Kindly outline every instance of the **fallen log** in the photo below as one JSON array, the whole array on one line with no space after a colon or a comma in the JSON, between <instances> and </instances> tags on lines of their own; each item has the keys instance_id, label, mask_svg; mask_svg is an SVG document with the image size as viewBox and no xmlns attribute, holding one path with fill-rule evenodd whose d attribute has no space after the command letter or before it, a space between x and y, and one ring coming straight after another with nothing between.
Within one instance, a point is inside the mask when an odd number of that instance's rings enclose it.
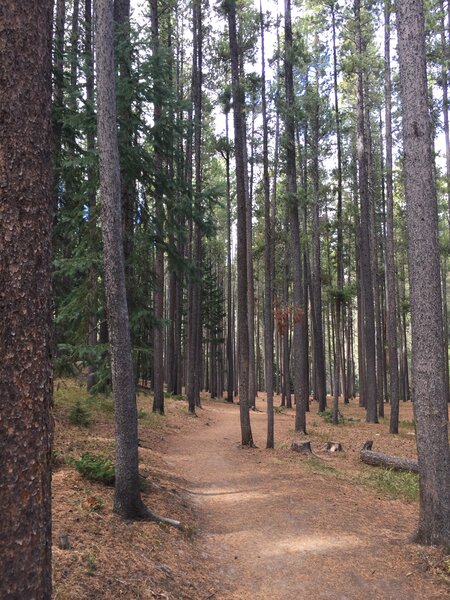
<instances>
[{"instance_id":1,"label":"fallen log","mask_svg":"<svg viewBox=\"0 0 450 600\"><path fill-rule=\"evenodd\" d=\"M411 459L399 457L378 452L372 451L373 441L371 440L365 442L360 452L360 460L364 463L373 466L379 466L395 470L404 471L415 473L419 472L417 461Z\"/></svg>"}]
</instances>

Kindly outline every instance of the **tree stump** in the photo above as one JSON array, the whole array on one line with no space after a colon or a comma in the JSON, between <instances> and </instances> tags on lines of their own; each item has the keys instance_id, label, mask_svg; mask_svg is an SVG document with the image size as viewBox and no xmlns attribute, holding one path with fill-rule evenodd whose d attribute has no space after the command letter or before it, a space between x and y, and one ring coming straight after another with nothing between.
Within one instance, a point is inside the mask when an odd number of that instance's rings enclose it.
<instances>
[{"instance_id":1,"label":"tree stump","mask_svg":"<svg viewBox=\"0 0 450 600\"><path fill-rule=\"evenodd\" d=\"M330 452L342 452L343 448L342 444L338 442L328 441L325 445L323 449Z\"/></svg>"},{"instance_id":2,"label":"tree stump","mask_svg":"<svg viewBox=\"0 0 450 600\"><path fill-rule=\"evenodd\" d=\"M293 441L291 445L291 450L302 454L310 454L312 453L311 446L311 442L309 441Z\"/></svg>"},{"instance_id":3,"label":"tree stump","mask_svg":"<svg viewBox=\"0 0 450 600\"><path fill-rule=\"evenodd\" d=\"M57 543L58 547L62 550L67 550L71 549L71 546L68 535L67 533L60 533L57 539Z\"/></svg>"},{"instance_id":4,"label":"tree stump","mask_svg":"<svg viewBox=\"0 0 450 600\"><path fill-rule=\"evenodd\" d=\"M396 470L417 473L419 473L418 462L410 459L389 455L379 452L372 451L373 441L370 440L365 442L360 452L360 460L364 463L373 466L379 466Z\"/></svg>"}]
</instances>

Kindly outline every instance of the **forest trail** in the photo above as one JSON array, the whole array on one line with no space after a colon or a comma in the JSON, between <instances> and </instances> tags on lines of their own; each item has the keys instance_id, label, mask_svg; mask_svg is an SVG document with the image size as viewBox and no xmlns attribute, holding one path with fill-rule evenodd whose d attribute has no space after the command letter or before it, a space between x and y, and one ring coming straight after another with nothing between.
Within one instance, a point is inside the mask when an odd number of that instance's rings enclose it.
<instances>
[{"instance_id":1,"label":"forest trail","mask_svg":"<svg viewBox=\"0 0 450 600\"><path fill-rule=\"evenodd\" d=\"M253 437L260 448L240 449L239 406L216 402L205 402L195 426L167 439L166 459L171 468L186 481L187 493L197 513L198 529L196 536L202 551L210 557L204 565L205 570L215 574L223 586L209 599L220 600L243 599L300 600L312 598L316 600L437 600L450 596L417 559L427 551L407 542L417 520L417 506L400 501L383 498L373 491L308 466L296 455L265 450L266 414L262 412L251 413ZM282 414L276 418L277 434L293 429L292 415ZM264 402L258 408L265 410Z\"/></svg>"}]
</instances>

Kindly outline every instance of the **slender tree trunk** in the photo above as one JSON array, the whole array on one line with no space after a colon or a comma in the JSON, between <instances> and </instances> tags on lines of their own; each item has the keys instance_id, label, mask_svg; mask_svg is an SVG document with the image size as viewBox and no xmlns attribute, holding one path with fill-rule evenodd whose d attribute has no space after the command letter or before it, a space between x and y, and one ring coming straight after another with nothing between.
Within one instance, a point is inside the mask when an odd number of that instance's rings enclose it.
<instances>
[{"instance_id":1,"label":"slender tree trunk","mask_svg":"<svg viewBox=\"0 0 450 600\"><path fill-rule=\"evenodd\" d=\"M0 598L29 598L46 599L51 597L51 453L52 421L50 410L52 399L52 372L51 359L52 343L51 240L54 200L51 164L51 74L52 1L22 2L20 8L14 0L4 0L1 5L0 50L1 79L0 92L1 129L0 152L0 338L0 452L2 463L0 479L0 552L2 559L0 582Z\"/></svg>"},{"instance_id":2,"label":"slender tree trunk","mask_svg":"<svg viewBox=\"0 0 450 600\"><path fill-rule=\"evenodd\" d=\"M122 93L118 111L118 120L120 125L119 132L120 163L121 171L121 198L123 238L125 263L128 294L131 298L131 278L132 274L130 260L133 248L133 234L135 183L132 177L128 158L132 145L133 134L130 86L131 82L131 51L130 28L130 0L114 0L114 18L116 29L116 48L117 64L122 85Z\"/></svg>"},{"instance_id":3,"label":"slender tree trunk","mask_svg":"<svg viewBox=\"0 0 450 600\"><path fill-rule=\"evenodd\" d=\"M312 157L311 172L312 176L313 202L312 210L313 242L311 278L312 316L314 339L313 338L315 383L316 398L319 404L319 411L323 412L326 408L326 378L322 316L321 269L321 254L319 208L319 126L319 76L316 68L314 89L315 97L312 118L312 128L311 137Z\"/></svg>"},{"instance_id":4,"label":"slender tree trunk","mask_svg":"<svg viewBox=\"0 0 450 600\"><path fill-rule=\"evenodd\" d=\"M230 169L229 127L229 111L227 110L225 115L226 129L226 141L227 145L226 152L226 178L227 200L227 350L228 377L227 380L227 402L233 403L234 364L233 349L233 330L232 326L233 322L232 307L232 269L231 246L231 192Z\"/></svg>"},{"instance_id":5,"label":"slender tree trunk","mask_svg":"<svg viewBox=\"0 0 450 600\"><path fill-rule=\"evenodd\" d=\"M443 328L436 191L434 182L430 122L427 99L427 85L425 35L423 4L421 0L397 0L398 51L399 56L405 162L404 173L407 221L409 272L411 309L413 394L420 481L420 510L417 540L424 543L450 545L450 454L448 438L448 419L442 335Z\"/></svg>"},{"instance_id":6,"label":"slender tree trunk","mask_svg":"<svg viewBox=\"0 0 450 600\"><path fill-rule=\"evenodd\" d=\"M95 149L94 69L93 52L92 0L85 0L84 18L85 24L84 53L86 89L86 107L87 119L86 150L89 155L93 156ZM96 212L96 176L94 164L88 164L87 173L89 224L88 222L90 248L93 255L95 251L97 217ZM96 267L93 263L90 268L90 288L91 304L90 309L88 343L93 347L97 344L98 316L98 275ZM96 382L95 368L90 365L87 383L88 392Z\"/></svg>"},{"instance_id":7,"label":"slender tree trunk","mask_svg":"<svg viewBox=\"0 0 450 600\"><path fill-rule=\"evenodd\" d=\"M265 252L264 256L265 264L264 305L264 346L265 368L265 386L267 398L267 435L266 448L274 448L274 422L273 399L273 311L272 254L273 238L271 216L269 167L268 152L268 133L267 114L265 68L264 21L261 0L260 1L261 60L262 96L263 140L263 168L264 202L265 240Z\"/></svg>"},{"instance_id":8,"label":"slender tree trunk","mask_svg":"<svg viewBox=\"0 0 450 600\"><path fill-rule=\"evenodd\" d=\"M288 202L291 232L291 242L294 294L293 314L294 326L293 350L294 354L294 390L296 405L295 430L306 433L306 406L309 396L308 383L308 374L305 370L304 356L302 351L306 334L307 324L305 317L302 258L298 208L295 139L293 74L292 59L292 32L290 0L285 0L285 70L286 108L285 118L286 138L286 173Z\"/></svg>"},{"instance_id":9,"label":"slender tree trunk","mask_svg":"<svg viewBox=\"0 0 450 600\"><path fill-rule=\"evenodd\" d=\"M107 0L97 0L97 36L96 40L98 89L98 137L100 160L100 178L102 205L102 228L107 308L111 355L113 396L115 407L116 446L115 487L114 510L125 518L140 518L146 514L146 509L140 497L138 457L137 411L125 282L124 257L122 239L120 180L120 171L116 122L115 75L113 47L113 17L112 4Z\"/></svg>"},{"instance_id":10,"label":"slender tree trunk","mask_svg":"<svg viewBox=\"0 0 450 600\"><path fill-rule=\"evenodd\" d=\"M240 84L239 67L239 51L237 42L236 19L236 0L231 0L227 5L232 75L232 84L234 119L237 201L237 247L238 287L238 304L239 388L242 446L253 446L253 441L250 423L249 406L249 349L247 295L247 257L246 214L245 167L243 150L244 140L243 112L244 106L244 95Z\"/></svg>"},{"instance_id":11,"label":"slender tree trunk","mask_svg":"<svg viewBox=\"0 0 450 600\"><path fill-rule=\"evenodd\" d=\"M57 0L56 6L54 40L54 83L53 116L53 162L54 184L54 218L57 219L57 211L60 193L61 175L61 164L62 144L63 122L64 98L64 53L65 45L64 35L66 11L66 0Z\"/></svg>"},{"instance_id":12,"label":"slender tree trunk","mask_svg":"<svg viewBox=\"0 0 450 600\"><path fill-rule=\"evenodd\" d=\"M363 313L365 372L364 402L367 410L367 421L373 423L378 422L377 411L377 391L375 341L374 290L372 274L370 239L370 206L369 183L368 146L368 134L365 123L364 84L362 67L360 67L357 74L357 146L361 220L360 221L360 256L361 290ZM360 59L362 59L364 47L361 30L360 0L355 0L355 12L357 23L357 46Z\"/></svg>"},{"instance_id":13,"label":"slender tree trunk","mask_svg":"<svg viewBox=\"0 0 450 600\"><path fill-rule=\"evenodd\" d=\"M390 0L385 0L384 12L385 22L385 70L384 74L385 94L385 126L386 148L386 211L387 215L386 226L386 291L387 313L387 330L389 361L390 397L391 408L390 425L390 433L398 434L399 406L399 395L397 337L397 316L395 270L394 235L393 188L392 132L391 101L390 46L390 22L391 4Z\"/></svg>"},{"instance_id":14,"label":"slender tree trunk","mask_svg":"<svg viewBox=\"0 0 450 600\"><path fill-rule=\"evenodd\" d=\"M164 228L164 201L160 183L164 175L164 161L162 153L163 136L162 127L162 105L160 100L163 84L160 66L159 19L157 0L150 0L153 62L154 68L153 78L155 91L154 112L154 158L155 172L154 201L156 221L155 226L155 276L153 296L153 309L156 322L154 326L153 337L153 411L164 415L164 339L162 322L164 317L164 252L163 248Z\"/></svg>"},{"instance_id":15,"label":"slender tree trunk","mask_svg":"<svg viewBox=\"0 0 450 600\"><path fill-rule=\"evenodd\" d=\"M341 333L340 335L342 320L342 299L344 278L343 257L342 188L342 151L341 128L338 94L337 63L336 30L335 5L331 4L332 24L333 52L334 105L336 128L337 152L337 233L336 267L337 271L337 294L335 300L336 340L336 355L333 386L333 423L338 424L339 408L339 381L340 373L344 366L341 363Z\"/></svg>"}]
</instances>

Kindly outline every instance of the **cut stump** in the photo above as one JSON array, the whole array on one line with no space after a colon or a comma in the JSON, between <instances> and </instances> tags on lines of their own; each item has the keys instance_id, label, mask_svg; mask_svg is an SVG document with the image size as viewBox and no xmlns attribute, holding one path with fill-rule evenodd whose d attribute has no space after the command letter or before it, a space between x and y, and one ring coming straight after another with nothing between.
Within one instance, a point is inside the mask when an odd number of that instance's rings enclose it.
<instances>
[{"instance_id":1,"label":"cut stump","mask_svg":"<svg viewBox=\"0 0 450 600\"><path fill-rule=\"evenodd\" d=\"M418 462L414 460L385 454L384 453L372 451L373 441L370 440L365 442L360 452L360 460L364 463L373 466L379 466L396 470L417 473L419 473Z\"/></svg>"},{"instance_id":2,"label":"cut stump","mask_svg":"<svg viewBox=\"0 0 450 600\"><path fill-rule=\"evenodd\" d=\"M302 454L310 454L312 453L311 446L311 442L309 441L293 441L291 445L291 450Z\"/></svg>"},{"instance_id":3,"label":"cut stump","mask_svg":"<svg viewBox=\"0 0 450 600\"><path fill-rule=\"evenodd\" d=\"M333 452L341 452L344 450L342 444L339 442L327 441L323 449L326 451Z\"/></svg>"}]
</instances>

